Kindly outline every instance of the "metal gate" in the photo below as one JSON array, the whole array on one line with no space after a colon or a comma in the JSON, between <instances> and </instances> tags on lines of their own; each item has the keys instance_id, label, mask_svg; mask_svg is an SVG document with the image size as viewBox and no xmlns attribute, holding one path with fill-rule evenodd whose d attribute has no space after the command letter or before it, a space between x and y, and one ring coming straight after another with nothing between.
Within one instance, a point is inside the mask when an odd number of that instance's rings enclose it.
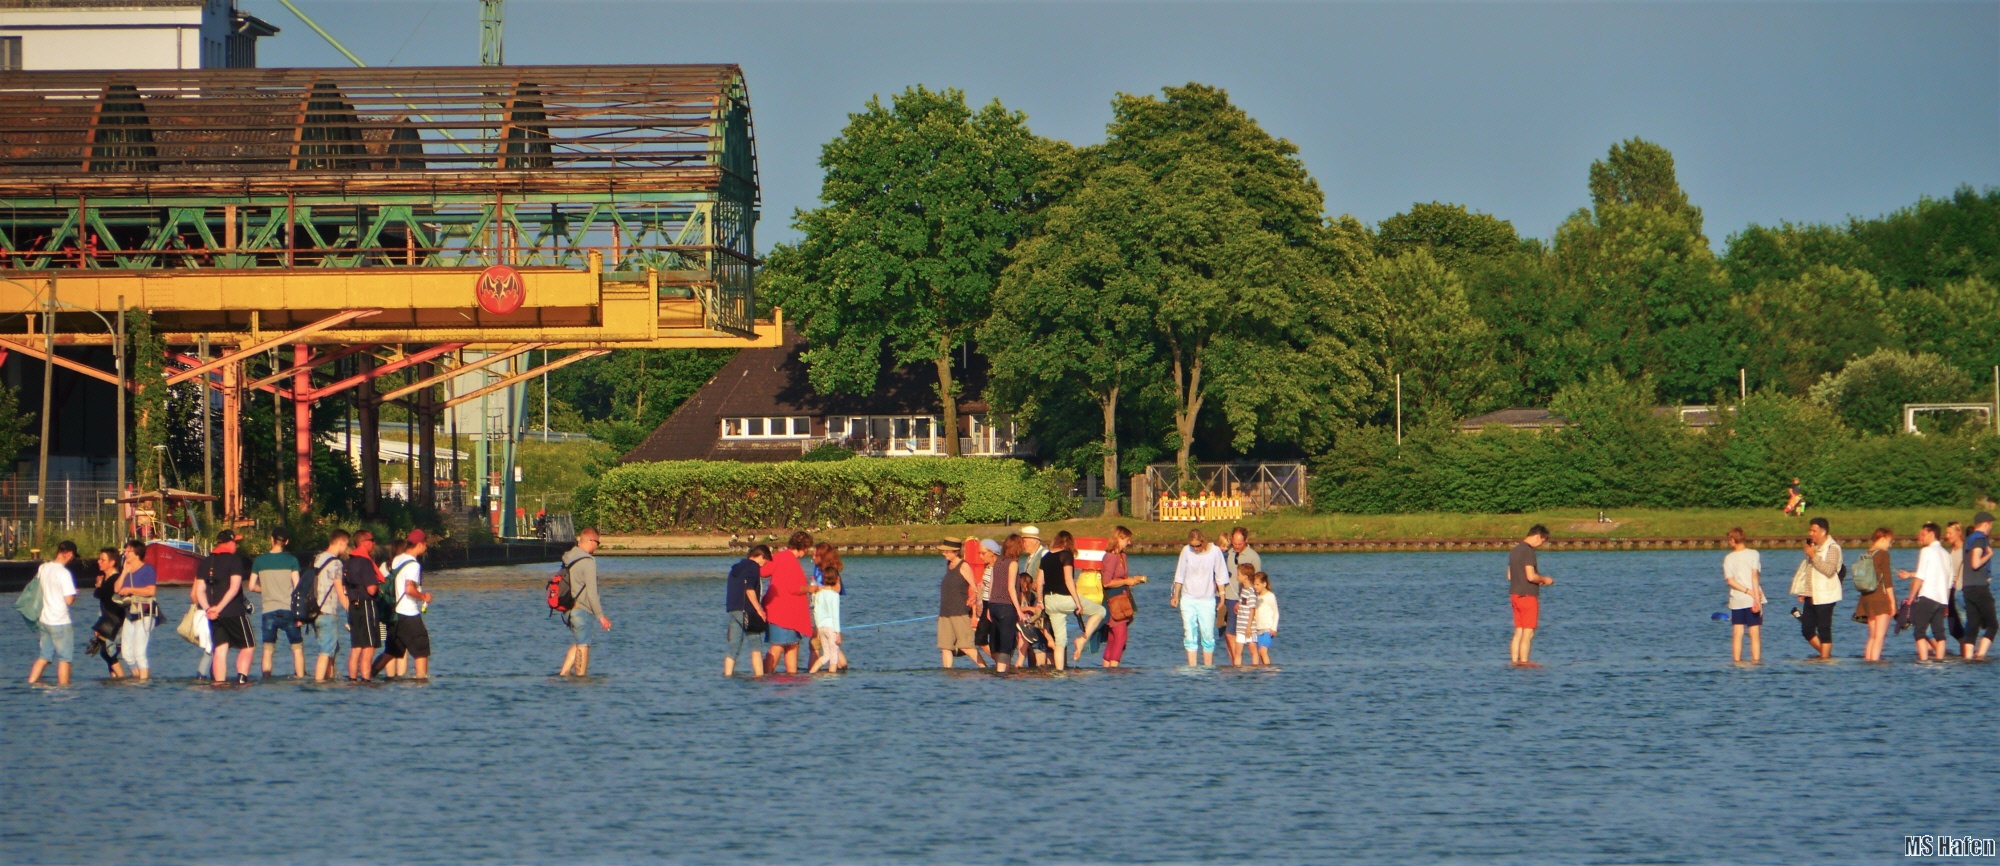
<instances>
[{"instance_id":1,"label":"metal gate","mask_svg":"<svg viewBox=\"0 0 2000 866\"><path fill-rule=\"evenodd\" d=\"M1189 484L1183 487L1181 474L1175 464L1149 464L1143 479L1144 491L1134 489L1133 508L1143 519L1157 519L1153 511L1160 496L1178 493L1244 499L1246 513L1258 513L1283 507L1307 505L1306 469L1303 463L1261 463L1225 464L1193 464Z\"/></svg>"}]
</instances>

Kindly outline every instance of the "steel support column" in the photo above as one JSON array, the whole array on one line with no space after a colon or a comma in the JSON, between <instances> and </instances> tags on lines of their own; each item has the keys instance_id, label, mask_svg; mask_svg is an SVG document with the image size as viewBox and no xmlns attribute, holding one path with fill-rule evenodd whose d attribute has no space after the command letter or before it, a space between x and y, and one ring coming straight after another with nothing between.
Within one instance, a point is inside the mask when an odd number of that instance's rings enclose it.
<instances>
[{"instance_id":1,"label":"steel support column","mask_svg":"<svg viewBox=\"0 0 2000 866\"><path fill-rule=\"evenodd\" d=\"M376 394L373 372L377 361L371 352L359 354L360 375L364 377L359 384L357 394L358 422L361 428L360 458L363 489L363 515L370 518L379 516L380 477L379 454L379 404Z\"/></svg>"},{"instance_id":2,"label":"steel support column","mask_svg":"<svg viewBox=\"0 0 2000 866\"><path fill-rule=\"evenodd\" d=\"M243 516L243 490L242 409L243 402L242 375L242 362L238 360L222 365L223 457L223 519L226 526L233 528Z\"/></svg>"},{"instance_id":3,"label":"steel support column","mask_svg":"<svg viewBox=\"0 0 2000 866\"><path fill-rule=\"evenodd\" d=\"M300 514L309 513L311 506L311 446L312 442L311 423L311 400L294 400L294 418L296 446L296 492ZM307 393L311 390L310 375L311 352L308 345L302 343L294 345L293 394Z\"/></svg>"},{"instance_id":4,"label":"steel support column","mask_svg":"<svg viewBox=\"0 0 2000 866\"><path fill-rule=\"evenodd\" d=\"M427 509L437 508L435 480L435 430L437 414L434 388L426 387L417 393L415 416L419 425L416 438L417 446L417 477L413 486L413 497ZM428 378L432 373L434 365L428 361L417 365L415 376L420 380Z\"/></svg>"}]
</instances>

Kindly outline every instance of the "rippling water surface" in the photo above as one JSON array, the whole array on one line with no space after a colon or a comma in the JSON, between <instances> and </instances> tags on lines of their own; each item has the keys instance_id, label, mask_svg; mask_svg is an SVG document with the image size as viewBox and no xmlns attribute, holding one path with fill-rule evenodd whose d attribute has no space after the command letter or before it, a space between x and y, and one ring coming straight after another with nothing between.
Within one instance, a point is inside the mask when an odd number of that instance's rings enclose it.
<instances>
[{"instance_id":1,"label":"rippling water surface","mask_svg":"<svg viewBox=\"0 0 2000 866\"><path fill-rule=\"evenodd\" d=\"M280 681L227 689L190 684L196 652L164 627L156 635L151 685L106 684L99 662L81 660L71 689L20 686L35 643L15 617L0 629L0 661L13 670L0 692L0 862L937 862L1647 862L1878 863L1901 858L1906 833L2000 836L2000 665L1914 664L1909 640L1891 638L1891 665L1859 662L1861 628L1840 615L1837 664L1804 664L1805 647L1780 604L1761 668L1730 665L1717 553L1546 553L1558 584L1545 592L1538 670L1509 669L1502 553L1267 556L1284 614L1275 670L1183 669L1177 618L1165 604L1172 560L1137 556L1135 571L1169 577L1142 588L1127 669L1013 676L938 671L930 621L849 631L849 674L726 681L719 677L723 558L600 559L614 630L600 642L588 681L554 679L567 634L543 613L542 567L444 573L433 578L434 681L428 685L316 686ZM844 613L848 627L934 613L940 567L930 558L854 558ZM1773 553L1766 588L1781 594L1795 556Z\"/></svg>"}]
</instances>

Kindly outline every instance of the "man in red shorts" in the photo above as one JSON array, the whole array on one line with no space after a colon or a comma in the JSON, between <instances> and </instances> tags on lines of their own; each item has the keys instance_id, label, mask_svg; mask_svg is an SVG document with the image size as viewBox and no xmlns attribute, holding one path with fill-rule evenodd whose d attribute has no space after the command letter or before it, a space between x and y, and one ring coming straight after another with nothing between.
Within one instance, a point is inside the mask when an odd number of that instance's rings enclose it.
<instances>
[{"instance_id":1,"label":"man in red shorts","mask_svg":"<svg viewBox=\"0 0 2000 866\"><path fill-rule=\"evenodd\" d=\"M1548 540L1549 532L1545 526L1537 524L1530 529L1526 537L1513 547L1509 557L1508 578L1514 628L1509 661L1517 665L1529 665L1533 638L1538 625L1540 588L1554 583L1554 579L1538 571L1537 550Z\"/></svg>"}]
</instances>

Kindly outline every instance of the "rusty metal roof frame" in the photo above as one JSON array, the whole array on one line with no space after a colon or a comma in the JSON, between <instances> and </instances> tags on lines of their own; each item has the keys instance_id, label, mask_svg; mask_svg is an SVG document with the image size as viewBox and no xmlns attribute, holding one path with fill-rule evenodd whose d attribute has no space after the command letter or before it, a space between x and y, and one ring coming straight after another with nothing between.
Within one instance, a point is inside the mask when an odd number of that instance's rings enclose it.
<instances>
[{"instance_id":1,"label":"rusty metal roof frame","mask_svg":"<svg viewBox=\"0 0 2000 866\"><path fill-rule=\"evenodd\" d=\"M330 196L375 193L434 194L697 191L742 183L754 194L759 187L745 78L736 65L631 65L64 71L11 73L0 84L0 197L14 201L92 196L163 198L257 195Z\"/></svg>"}]
</instances>

